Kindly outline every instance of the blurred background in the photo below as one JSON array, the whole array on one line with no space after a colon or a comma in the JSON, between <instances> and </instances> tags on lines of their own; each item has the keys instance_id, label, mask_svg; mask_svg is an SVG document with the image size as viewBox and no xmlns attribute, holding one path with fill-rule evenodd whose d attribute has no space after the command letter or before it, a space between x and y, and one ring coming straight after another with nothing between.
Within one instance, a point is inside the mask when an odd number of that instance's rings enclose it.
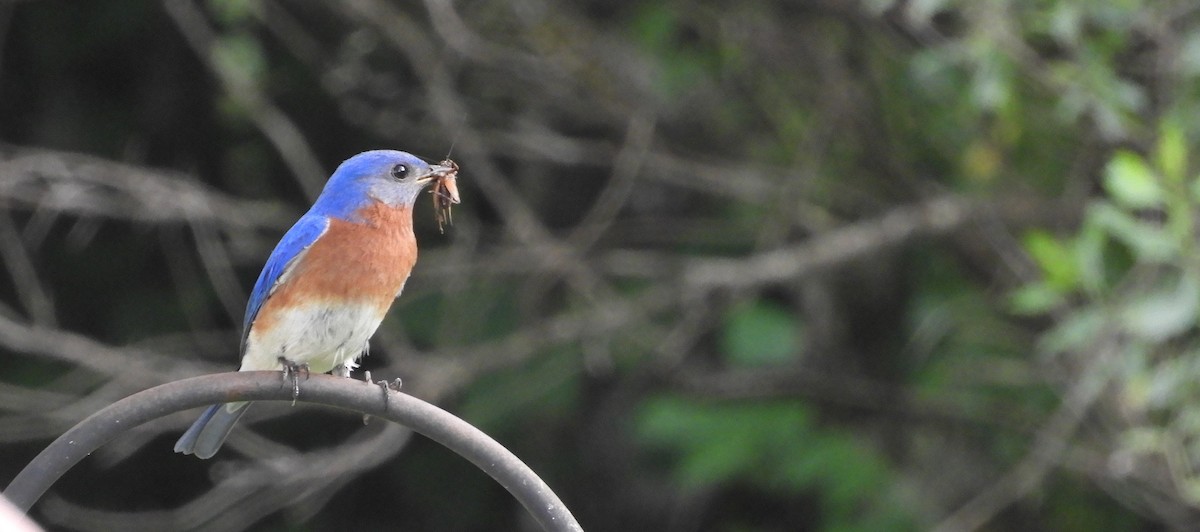
<instances>
[{"instance_id":1,"label":"blurred background","mask_svg":"<svg viewBox=\"0 0 1200 532\"><path fill-rule=\"evenodd\" d=\"M1194 151L1200 131L1200 4L1190 1L853 0L690 2L165 0L7 1L0 1L0 484L5 485L47 442L110 402L164 382L234 369L245 299L268 253L342 160L366 149L395 148L462 165L454 225L439 233L430 201L416 206L421 260L362 364L377 377L403 377L405 391L455 412L501 441L543 476L589 530L732 531L1022 530L1089 531L1180 530L1200 528L1200 254L1196 236L1200 194ZM510 495L465 460L400 427L329 409L280 403L256 407L211 462L174 454L171 445L197 412L179 413L130 431L71 470L31 512L42 526L63 530L531 530L533 525Z\"/></svg>"}]
</instances>

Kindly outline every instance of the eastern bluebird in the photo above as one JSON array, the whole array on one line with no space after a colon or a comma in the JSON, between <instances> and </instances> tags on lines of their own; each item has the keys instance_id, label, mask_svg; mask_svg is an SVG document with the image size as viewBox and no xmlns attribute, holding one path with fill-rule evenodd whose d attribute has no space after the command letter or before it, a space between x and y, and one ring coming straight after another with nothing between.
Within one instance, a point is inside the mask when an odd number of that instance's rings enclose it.
<instances>
[{"instance_id":1,"label":"eastern bluebird","mask_svg":"<svg viewBox=\"0 0 1200 532\"><path fill-rule=\"evenodd\" d=\"M309 211L292 226L270 255L250 295L243 323L240 371L271 370L306 364L311 371L321 373L337 369L339 374L348 376L395 298L399 296L417 259L417 246L411 221L414 202L425 185L454 174L454 166L431 165L414 156L401 151L377 150L356 155L340 164ZM211 405L175 444L174 451L207 459L214 455L250 402Z\"/></svg>"}]
</instances>

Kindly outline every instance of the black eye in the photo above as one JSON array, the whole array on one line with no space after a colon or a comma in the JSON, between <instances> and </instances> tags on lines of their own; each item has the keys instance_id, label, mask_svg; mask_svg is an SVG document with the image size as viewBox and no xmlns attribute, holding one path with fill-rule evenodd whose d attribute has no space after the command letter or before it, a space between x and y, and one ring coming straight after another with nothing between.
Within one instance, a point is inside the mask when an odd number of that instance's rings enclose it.
<instances>
[{"instance_id":1,"label":"black eye","mask_svg":"<svg viewBox=\"0 0 1200 532\"><path fill-rule=\"evenodd\" d=\"M408 166L401 164L396 164L391 170L391 176L398 180L403 180L407 178L409 171Z\"/></svg>"}]
</instances>

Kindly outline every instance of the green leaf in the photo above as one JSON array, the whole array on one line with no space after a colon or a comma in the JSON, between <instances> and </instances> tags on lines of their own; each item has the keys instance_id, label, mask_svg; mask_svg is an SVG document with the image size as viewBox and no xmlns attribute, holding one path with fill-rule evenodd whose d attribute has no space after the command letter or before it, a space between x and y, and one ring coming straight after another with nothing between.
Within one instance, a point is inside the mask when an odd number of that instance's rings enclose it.
<instances>
[{"instance_id":1,"label":"green leaf","mask_svg":"<svg viewBox=\"0 0 1200 532\"><path fill-rule=\"evenodd\" d=\"M743 482L777 491L796 493L809 490L820 495L825 530L880 530L871 523L907 524L909 520L905 506L890 504L895 493L888 489L897 481L885 458L860 437L837 429L823 428L816 423L813 410L803 403L794 402L746 403L696 403L677 396L657 396L644 402L637 418L636 433L643 443L672 452L677 459L672 466L678 481L686 487L701 488L721 483ZM907 530L907 526L885 528Z\"/></svg>"},{"instance_id":2,"label":"green leaf","mask_svg":"<svg viewBox=\"0 0 1200 532\"><path fill-rule=\"evenodd\" d=\"M667 47L672 33L677 29L677 17L673 11L665 6L650 4L640 12L633 22L632 29L636 39L640 41L645 47L653 51L658 51Z\"/></svg>"},{"instance_id":3,"label":"green leaf","mask_svg":"<svg viewBox=\"0 0 1200 532\"><path fill-rule=\"evenodd\" d=\"M1160 130L1156 153L1158 166L1167 180L1174 183L1182 183L1185 177L1187 169L1187 148L1185 134L1183 130L1175 120L1164 120Z\"/></svg>"},{"instance_id":4,"label":"green leaf","mask_svg":"<svg viewBox=\"0 0 1200 532\"><path fill-rule=\"evenodd\" d=\"M793 359L799 354L801 342L800 324L796 315L783 307L763 300L754 300L737 305L726 316L721 344L722 350L730 362L743 366L758 366L782 363Z\"/></svg>"},{"instance_id":5,"label":"green leaf","mask_svg":"<svg viewBox=\"0 0 1200 532\"><path fill-rule=\"evenodd\" d=\"M1104 182L1105 189L1115 202L1127 208L1139 209L1156 207L1161 204L1164 196L1155 174L1140 155L1127 150L1118 150L1106 168Z\"/></svg>"},{"instance_id":6,"label":"green leaf","mask_svg":"<svg viewBox=\"0 0 1200 532\"><path fill-rule=\"evenodd\" d=\"M1174 259L1179 251L1178 241L1167 231L1151 222L1144 221L1106 202L1097 202L1089 207L1086 214L1087 222L1096 224L1129 248L1139 261L1166 262Z\"/></svg>"},{"instance_id":7,"label":"green leaf","mask_svg":"<svg viewBox=\"0 0 1200 532\"><path fill-rule=\"evenodd\" d=\"M247 34L232 34L216 40L211 51L213 61L219 71L230 79L236 86L247 86L257 84L265 77L268 69L265 54L258 40Z\"/></svg>"},{"instance_id":8,"label":"green leaf","mask_svg":"<svg viewBox=\"0 0 1200 532\"><path fill-rule=\"evenodd\" d=\"M1060 42L1074 44L1079 40L1083 25L1083 17L1082 10L1079 6L1067 3L1057 3L1051 10L1049 17L1049 26L1051 34Z\"/></svg>"},{"instance_id":9,"label":"green leaf","mask_svg":"<svg viewBox=\"0 0 1200 532\"><path fill-rule=\"evenodd\" d=\"M976 48L980 48L972 85L972 96L978 108L989 110L997 109L1006 105L1012 96L1012 79L1011 68L1005 59L1004 55L994 53L995 43L988 39L977 39L972 43Z\"/></svg>"},{"instance_id":10,"label":"green leaf","mask_svg":"<svg viewBox=\"0 0 1200 532\"><path fill-rule=\"evenodd\" d=\"M1123 309L1122 320L1126 329L1134 335L1156 342L1161 342L1177 336L1191 329L1196 325L1198 312L1200 308L1200 285L1191 276L1183 276L1178 281L1166 284L1137 300Z\"/></svg>"},{"instance_id":11,"label":"green leaf","mask_svg":"<svg viewBox=\"0 0 1200 532\"><path fill-rule=\"evenodd\" d=\"M1084 309L1069 315L1044 334L1039 341L1039 349L1048 353L1059 353L1074 350L1085 346L1096 338L1106 324L1105 317L1094 307L1085 307Z\"/></svg>"},{"instance_id":12,"label":"green leaf","mask_svg":"<svg viewBox=\"0 0 1200 532\"><path fill-rule=\"evenodd\" d=\"M1100 294L1107 284L1106 279L1107 268L1105 251L1107 247L1108 239L1104 228L1099 226L1090 219L1086 219L1073 247L1077 271L1081 288L1087 293L1094 296Z\"/></svg>"},{"instance_id":13,"label":"green leaf","mask_svg":"<svg viewBox=\"0 0 1200 532\"><path fill-rule=\"evenodd\" d=\"M1041 230L1034 230L1027 232L1024 239L1024 247L1041 269L1048 287L1064 292L1072 291L1077 287L1079 280L1079 275L1073 251L1065 244L1049 233Z\"/></svg>"},{"instance_id":14,"label":"green leaf","mask_svg":"<svg viewBox=\"0 0 1200 532\"><path fill-rule=\"evenodd\" d=\"M226 25L232 25L250 22L252 19L254 11L254 3L241 0L209 0L208 4L215 17Z\"/></svg>"},{"instance_id":15,"label":"green leaf","mask_svg":"<svg viewBox=\"0 0 1200 532\"><path fill-rule=\"evenodd\" d=\"M1179 48L1177 61L1180 79L1188 78L1192 78L1200 74L1200 32L1193 30L1187 33L1183 43Z\"/></svg>"},{"instance_id":16,"label":"green leaf","mask_svg":"<svg viewBox=\"0 0 1200 532\"><path fill-rule=\"evenodd\" d=\"M682 484L689 486L701 487L737 478L760 478L785 456L802 451L812 423L810 410L799 404L696 404L677 397L666 396L649 399L642 407L638 420L638 436L652 446L674 450L679 456L676 472Z\"/></svg>"},{"instance_id":17,"label":"green leaf","mask_svg":"<svg viewBox=\"0 0 1200 532\"><path fill-rule=\"evenodd\" d=\"M1020 287L1009 296L1009 303L1011 311L1016 314L1029 316L1045 314L1065 304L1066 300L1061 291L1054 289L1044 282L1035 282Z\"/></svg>"},{"instance_id":18,"label":"green leaf","mask_svg":"<svg viewBox=\"0 0 1200 532\"><path fill-rule=\"evenodd\" d=\"M1200 501L1200 478L1191 477L1183 480L1183 491L1186 500L1190 501L1194 504Z\"/></svg>"}]
</instances>

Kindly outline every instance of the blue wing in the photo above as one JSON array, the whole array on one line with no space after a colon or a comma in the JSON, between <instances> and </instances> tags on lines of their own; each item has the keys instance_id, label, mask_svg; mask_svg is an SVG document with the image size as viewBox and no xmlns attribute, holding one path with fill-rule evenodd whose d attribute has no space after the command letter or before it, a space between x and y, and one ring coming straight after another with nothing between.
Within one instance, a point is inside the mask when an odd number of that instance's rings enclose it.
<instances>
[{"instance_id":1,"label":"blue wing","mask_svg":"<svg viewBox=\"0 0 1200 532\"><path fill-rule=\"evenodd\" d=\"M270 296L276 286L294 263L329 227L328 217L309 213L299 219L283 237L269 257L259 276L248 301L243 327L241 342L241 351L244 355L249 330L263 304Z\"/></svg>"}]
</instances>

